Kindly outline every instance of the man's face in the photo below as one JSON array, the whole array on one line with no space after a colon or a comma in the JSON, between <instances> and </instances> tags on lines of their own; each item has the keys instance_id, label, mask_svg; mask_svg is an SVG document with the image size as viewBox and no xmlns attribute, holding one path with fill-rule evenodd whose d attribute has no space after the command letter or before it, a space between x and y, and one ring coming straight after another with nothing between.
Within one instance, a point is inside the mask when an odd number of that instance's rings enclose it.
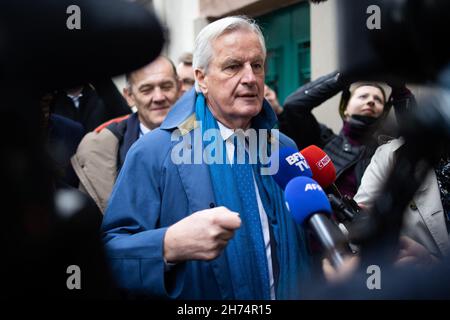
<instances>
[{"instance_id":1,"label":"man's face","mask_svg":"<svg viewBox=\"0 0 450 320\"><path fill-rule=\"evenodd\" d=\"M215 118L230 128L247 128L250 124L251 119L261 111L264 94L264 67L265 57L258 36L250 30L236 30L222 35L212 42L213 55L206 73L202 70L196 69L196 78Z\"/></svg>"},{"instance_id":2,"label":"man's face","mask_svg":"<svg viewBox=\"0 0 450 320\"><path fill-rule=\"evenodd\" d=\"M185 64L184 63L180 63L177 67L177 73L179 78L181 82L181 95L190 90L194 85L195 81L193 67Z\"/></svg>"},{"instance_id":3,"label":"man's face","mask_svg":"<svg viewBox=\"0 0 450 320\"><path fill-rule=\"evenodd\" d=\"M348 118L354 115L359 115L368 116L372 117L377 118L383 113L385 103L382 92L379 88L371 86L362 86L355 89L349 101L346 109L344 115Z\"/></svg>"},{"instance_id":4,"label":"man's face","mask_svg":"<svg viewBox=\"0 0 450 320\"><path fill-rule=\"evenodd\" d=\"M130 106L134 105L137 107L139 119L148 129L153 129L159 126L165 118L171 106L175 103L179 96L179 90L180 86L170 62L165 58L159 57L152 63L132 73L130 79L131 88L125 88L124 94Z\"/></svg>"}]
</instances>

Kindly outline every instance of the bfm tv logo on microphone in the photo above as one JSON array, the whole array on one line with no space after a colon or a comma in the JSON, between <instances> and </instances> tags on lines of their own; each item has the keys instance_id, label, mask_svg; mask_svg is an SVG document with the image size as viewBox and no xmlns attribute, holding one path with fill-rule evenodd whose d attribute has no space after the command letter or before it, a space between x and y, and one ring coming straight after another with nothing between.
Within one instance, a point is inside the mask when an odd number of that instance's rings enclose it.
<instances>
[{"instance_id":1,"label":"bfm tv logo on microphone","mask_svg":"<svg viewBox=\"0 0 450 320\"><path fill-rule=\"evenodd\" d=\"M289 165L294 165L298 167L302 172L310 168L306 160L301 154L300 152L297 152L285 158Z\"/></svg>"},{"instance_id":2,"label":"bfm tv logo on microphone","mask_svg":"<svg viewBox=\"0 0 450 320\"><path fill-rule=\"evenodd\" d=\"M324 157L317 162L316 161L316 165L320 170L322 169L329 164L331 160L328 155L325 155Z\"/></svg>"}]
</instances>

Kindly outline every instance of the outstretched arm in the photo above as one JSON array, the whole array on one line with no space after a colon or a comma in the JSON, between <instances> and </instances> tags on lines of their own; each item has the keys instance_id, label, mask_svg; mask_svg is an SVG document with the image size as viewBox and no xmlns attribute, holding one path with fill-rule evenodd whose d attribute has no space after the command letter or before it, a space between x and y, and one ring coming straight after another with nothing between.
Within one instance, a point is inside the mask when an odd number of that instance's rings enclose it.
<instances>
[{"instance_id":1,"label":"outstretched arm","mask_svg":"<svg viewBox=\"0 0 450 320\"><path fill-rule=\"evenodd\" d=\"M326 143L333 137L333 132L326 126L319 123L312 113L312 109L318 106L342 90L346 86L341 74L337 72L333 72L303 86L298 89L287 98L284 104L284 110L279 116L279 125L280 131L292 138L296 142L297 146L301 149L313 144L323 148Z\"/></svg>"}]
</instances>

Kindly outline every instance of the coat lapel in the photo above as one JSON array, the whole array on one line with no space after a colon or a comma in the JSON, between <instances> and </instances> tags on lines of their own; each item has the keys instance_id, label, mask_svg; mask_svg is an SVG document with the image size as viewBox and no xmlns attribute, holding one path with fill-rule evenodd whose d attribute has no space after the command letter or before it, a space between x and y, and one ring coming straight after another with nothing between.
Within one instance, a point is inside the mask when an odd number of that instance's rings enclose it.
<instances>
[{"instance_id":1,"label":"coat lapel","mask_svg":"<svg viewBox=\"0 0 450 320\"><path fill-rule=\"evenodd\" d=\"M211 208L216 206L215 199L208 166L202 161L203 149L204 148L200 147L201 153L196 160L193 155L190 163L181 163L176 166L189 202L189 208L191 212L194 212ZM201 129L196 125L195 112L196 93L194 89L184 94L171 110L162 124L160 128L164 130L171 130L178 129L181 136L190 135L190 139L183 139L183 142L187 148L195 151L195 145L202 146L202 139ZM220 289L223 299L235 299L231 282L231 276L229 272L228 263L224 250L219 257L209 262L210 263ZM264 127L273 127L276 122L276 116L269 104L264 100L262 112L255 119Z\"/></svg>"},{"instance_id":2,"label":"coat lapel","mask_svg":"<svg viewBox=\"0 0 450 320\"><path fill-rule=\"evenodd\" d=\"M177 166L182 185L188 199L190 212L194 212L211 208L216 207L215 199L208 166L202 161L203 149L201 146L199 150L200 152L197 156L193 155L190 163L182 163ZM225 253L225 250L219 257L209 262L216 278L223 299L234 299L233 291L230 280L231 278ZM189 130L191 120L188 119L183 122L183 128L179 128L181 132L190 136L190 139L185 139L180 143L184 143L184 150L192 150L195 154L195 145L202 146L201 135L201 128L193 126L191 130Z\"/></svg>"},{"instance_id":3,"label":"coat lapel","mask_svg":"<svg viewBox=\"0 0 450 320\"><path fill-rule=\"evenodd\" d=\"M449 243L449 238L446 225L443 208L441 202L439 189L435 173L431 170L427 177L425 183L422 184L417 193L421 196L415 196L415 202L420 214L422 217L434 240L438 246L442 254L446 255L450 248Z\"/></svg>"}]
</instances>

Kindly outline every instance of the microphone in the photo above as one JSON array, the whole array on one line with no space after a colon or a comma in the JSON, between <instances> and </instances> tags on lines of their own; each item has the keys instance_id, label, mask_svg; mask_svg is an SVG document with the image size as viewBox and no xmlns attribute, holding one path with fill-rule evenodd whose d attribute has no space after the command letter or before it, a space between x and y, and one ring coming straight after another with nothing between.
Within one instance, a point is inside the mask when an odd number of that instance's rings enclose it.
<instances>
[{"instance_id":1,"label":"microphone","mask_svg":"<svg viewBox=\"0 0 450 320\"><path fill-rule=\"evenodd\" d=\"M284 147L275 155L279 157L279 169L273 176L277 184L284 190L291 179L300 176L312 177L313 174L309 165L307 161L303 155L299 152L293 148L288 147ZM271 164L274 157L271 157Z\"/></svg>"},{"instance_id":2,"label":"microphone","mask_svg":"<svg viewBox=\"0 0 450 320\"><path fill-rule=\"evenodd\" d=\"M343 259L341 252L346 251L345 247L346 241L345 237L335 224L327 217L333 213L327 197L320 185L315 181L308 177L294 177L287 185L285 191L285 201L295 221L300 224L308 226L314 233L322 246L325 250L328 257L334 267L339 268L343 263Z\"/></svg>"},{"instance_id":3,"label":"microphone","mask_svg":"<svg viewBox=\"0 0 450 320\"><path fill-rule=\"evenodd\" d=\"M346 221L351 221L360 210L355 201L347 196L343 196L334 183L336 179L336 169L330 157L320 148L314 145L312 145L303 149L301 152L310 166L312 173L312 178L318 182L325 190L331 192L328 196L331 205L335 211L337 217L341 222Z\"/></svg>"},{"instance_id":4,"label":"microphone","mask_svg":"<svg viewBox=\"0 0 450 320\"><path fill-rule=\"evenodd\" d=\"M336 179L336 170L334 165L329 156L320 148L314 145L312 145L303 149L301 153L304 157L310 166L312 173L312 178L318 182L324 189L331 187L336 190L339 196L342 197L337 187L333 184Z\"/></svg>"}]
</instances>

